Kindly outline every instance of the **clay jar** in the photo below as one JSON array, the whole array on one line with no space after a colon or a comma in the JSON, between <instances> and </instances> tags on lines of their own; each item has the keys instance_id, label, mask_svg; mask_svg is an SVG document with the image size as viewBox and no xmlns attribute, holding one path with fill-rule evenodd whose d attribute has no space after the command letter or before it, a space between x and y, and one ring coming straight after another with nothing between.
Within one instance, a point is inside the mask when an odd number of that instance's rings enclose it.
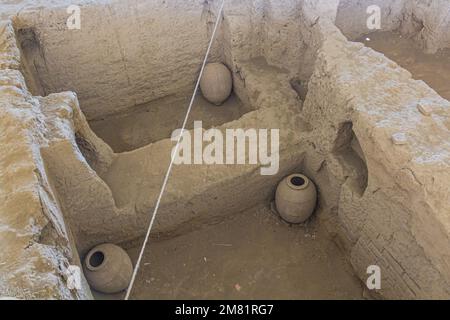
<instances>
[{"instance_id":1,"label":"clay jar","mask_svg":"<svg viewBox=\"0 0 450 320\"><path fill-rule=\"evenodd\" d=\"M210 63L206 65L200 84L200 88L205 99L212 103L216 105L220 105L227 100L231 93L232 89L232 76L230 71L224 64L220 63Z\"/></svg>"},{"instance_id":2,"label":"clay jar","mask_svg":"<svg viewBox=\"0 0 450 320\"><path fill-rule=\"evenodd\" d=\"M305 176L301 174L293 174L282 180L278 186L276 193L276 208L281 217L286 221L293 224L298 224L303 223L311 217L315 209L317 200L317 191L313 182Z\"/></svg>"},{"instance_id":3,"label":"clay jar","mask_svg":"<svg viewBox=\"0 0 450 320\"><path fill-rule=\"evenodd\" d=\"M121 248L113 244L103 244L93 248L87 255L83 265L85 277L92 288L97 291L108 294L117 293L126 289L130 283L133 271L133 268L131 260L127 253Z\"/></svg>"}]
</instances>

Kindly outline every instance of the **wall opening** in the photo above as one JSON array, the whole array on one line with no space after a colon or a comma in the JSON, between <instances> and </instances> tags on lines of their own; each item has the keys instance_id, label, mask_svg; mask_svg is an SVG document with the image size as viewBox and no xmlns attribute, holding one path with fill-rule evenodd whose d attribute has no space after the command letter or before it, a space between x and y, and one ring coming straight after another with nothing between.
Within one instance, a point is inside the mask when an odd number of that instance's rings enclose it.
<instances>
[{"instance_id":1,"label":"wall opening","mask_svg":"<svg viewBox=\"0 0 450 320\"><path fill-rule=\"evenodd\" d=\"M363 196L368 184L368 169L365 155L358 139L353 129L353 122L345 122L338 131L338 136L335 142L334 153L343 167L344 167L346 177L350 180L352 188L359 196Z\"/></svg>"}]
</instances>

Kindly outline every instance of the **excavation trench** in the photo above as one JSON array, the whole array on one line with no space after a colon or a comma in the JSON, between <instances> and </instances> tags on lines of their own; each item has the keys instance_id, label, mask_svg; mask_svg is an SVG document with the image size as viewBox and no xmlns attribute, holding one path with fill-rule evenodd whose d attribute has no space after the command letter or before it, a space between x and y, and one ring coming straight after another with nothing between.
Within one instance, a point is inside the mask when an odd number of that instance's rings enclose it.
<instances>
[{"instance_id":1,"label":"excavation trench","mask_svg":"<svg viewBox=\"0 0 450 320\"><path fill-rule=\"evenodd\" d=\"M449 108L448 71L450 67L444 39L438 54L431 56L416 48L417 29L399 36L402 24L407 24L413 7L392 1L382 7L397 16L379 33L360 32L361 25L346 23L348 14L358 20L361 2L351 6L348 1L331 1L321 6L301 0L258 5L252 1L227 4L209 60L225 64L233 76L233 93L222 106L212 105L198 92L187 127L192 133L194 121L201 121L205 130L214 128L225 134L227 129L279 129L279 169L274 175L261 175L262 164L213 164L175 165L167 186L132 298L218 299L326 298L362 299L367 267L375 263L383 264L386 287L372 295L387 297L445 297L449 292L445 284L450 278L447 242L449 235L444 213L446 204L436 199L443 198L449 162ZM122 1L105 4L86 4L82 30L72 32L50 21L65 21L65 7L23 11L14 20L15 36L21 52L21 69L31 94L37 97L45 127L39 153L45 166L43 173L68 231L68 246L83 260L90 248L108 242L123 246L135 262L175 146L171 135L182 124L217 13L218 2L176 1L164 5L151 1L139 1L139 11L129 7ZM280 218L273 203L278 183L295 172L309 177L319 189L314 216L305 225L290 225ZM435 122L423 122L417 106L422 100L432 104ZM391 137L397 132L409 136L409 147L393 145ZM93 255L90 264L101 264L105 256ZM95 293L95 298L122 298L123 293L112 296ZM290 182L299 188L306 182L298 179ZM415 262L427 275L418 276ZM428 49L439 45L428 41ZM422 257L413 263L410 257ZM432 171L433 181L426 177ZM403 67L411 71L414 80Z\"/></svg>"}]
</instances>

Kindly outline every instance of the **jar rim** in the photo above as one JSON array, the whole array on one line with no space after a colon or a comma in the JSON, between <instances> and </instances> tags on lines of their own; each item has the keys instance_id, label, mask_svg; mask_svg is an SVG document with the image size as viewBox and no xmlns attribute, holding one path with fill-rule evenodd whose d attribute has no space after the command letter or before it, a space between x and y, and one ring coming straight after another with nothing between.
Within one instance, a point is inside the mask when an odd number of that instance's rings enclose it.
<instances>
[{"instance_id":1,"label":"jar rim","mask_svg":"<svg viewBox=\"0 0 450 320\"><path fill-rule=\"evenodd\" d=\"M288 176L286 180L287 183L290 188L296 190L303 190L307 188L309 186L310 182L309 178L302 174L293 174L289 176Z\"/></svg>"},{"instance_id":2,"label":"jar rim","mask_svg":"<svg viewBox=\"0 0 450 320\"><path fill-rule=\"evenodd\" d=\"M98 248L95 248L89 252L85 260L85 264L87 268L91 271L97 271L101 269L106 265L107 257L107 256L103 250ZM102 256L102 261L96 266L95 266L91 264L91 260L95 254L98 254L99 252Z\"/></svg>"}]
</instances>

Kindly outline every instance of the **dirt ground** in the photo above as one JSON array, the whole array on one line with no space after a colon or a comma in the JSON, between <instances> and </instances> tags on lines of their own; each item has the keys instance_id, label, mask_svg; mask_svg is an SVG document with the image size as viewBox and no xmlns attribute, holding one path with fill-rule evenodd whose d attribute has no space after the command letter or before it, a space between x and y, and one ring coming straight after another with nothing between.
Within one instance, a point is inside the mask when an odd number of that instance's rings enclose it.
<instances>
[{"instance_id":1,"label":"dirt ground","mask_svg":"<svg viewBox=\"0 0 450 320\"><path fill-rule=\"evenodd\" d=\"M358 40L371 48L386 55L387 57L396 62L401 66L411 72L415 80L423 80L439 94L446 99L450 101L450 49L441 50L436 54L425 54L422 49L418 48L415 44L413 40L392 32L379 32L364 37Z\"/></svg>"},{"instance_id":2,"label":"dirt ground","mask_svg":"<svg viewBox=\"0 0 450 320\"><path fill-rule=\"evenodd\" d=\"M174 130L181 128L191 97L187 94L183 96L171 96L147 103L136 107L128 113L114 116L110 116L106 118L90 122L90 125L94 132L112 147L115 152L123 152L133 150L163 139L169 138ZM187 128L192 130L194 121L203 120L203 128L209 128L239 119L244 114L252 110L243 105L237 96L232 94L228 100L221 106L216 106L208 102L198 93L193 106Z\"/></svg>"},{"instance_id":3,"label":"dirt ground","mask_svg":"<svg viewBox=\"0 0 450 320\"><path fill-rule=\"evenodd\" d=\"M201 229L170 240L150 242L146 250L131 299L363 299L363 285L353 274L350 266L328 234L313 221L307 226L290 226L274 215L268 207L261 207L235 216L219 224L207 226ZM140 247L129 249L130 256L135 261ZM103 297L97 295L97 298L121 298L122 295Z\"/></svg>"}]
</instances>

